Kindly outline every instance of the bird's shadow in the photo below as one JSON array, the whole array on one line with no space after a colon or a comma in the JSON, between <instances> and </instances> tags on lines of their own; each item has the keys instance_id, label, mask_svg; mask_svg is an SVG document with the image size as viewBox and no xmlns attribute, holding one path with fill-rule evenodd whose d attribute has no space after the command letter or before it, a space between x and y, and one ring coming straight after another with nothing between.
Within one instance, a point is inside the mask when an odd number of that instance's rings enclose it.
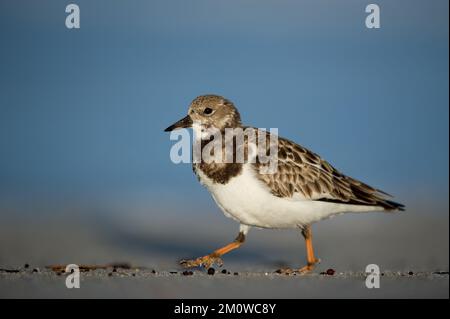
<instances>
[{"instance_id":1,"label":"bird's shadow","mask_svg":"<svg viewBox=\"0 0 450 319\"><path fill-rule=\"evenodd\" d=\"M146 234L132 232L128 229L121 227L117 224L113 223L103 224L103 229L102 234L108 242L112 244L116 248L130 252L134 252L138 254L163 256L169 259L173 258L174 266L177 266L180 260L184 259L188 259L205 255L220 247L213 247L208 241L202 246L189 240L185 241L176 238L167 240L167 237L161 237L150 232ZM277 267L284 266L286 262L278 260L274 260L269 258L265 255L258 251L243 250L237 250L230 254L226 254L226 259L230 261L239 261L243 263L250 263L270 267Z\"/></svg>"}]
</instances>

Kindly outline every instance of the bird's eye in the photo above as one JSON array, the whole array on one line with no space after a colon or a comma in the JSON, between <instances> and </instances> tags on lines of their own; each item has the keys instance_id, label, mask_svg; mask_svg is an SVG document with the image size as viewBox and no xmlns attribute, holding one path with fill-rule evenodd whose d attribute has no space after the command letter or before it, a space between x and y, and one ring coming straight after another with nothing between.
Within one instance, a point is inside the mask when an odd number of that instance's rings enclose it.
<instances>
[{"instance_id":1,"label":"bird's eye","mask_svg":"<svg viewBox=\"0 0 450 319\"><path fill-rule=\"evenodd\" d=\"M208 115L212 113L214 111L210 108L208 107L204 109L203 113Z\"/></svg>"}]
</instances>

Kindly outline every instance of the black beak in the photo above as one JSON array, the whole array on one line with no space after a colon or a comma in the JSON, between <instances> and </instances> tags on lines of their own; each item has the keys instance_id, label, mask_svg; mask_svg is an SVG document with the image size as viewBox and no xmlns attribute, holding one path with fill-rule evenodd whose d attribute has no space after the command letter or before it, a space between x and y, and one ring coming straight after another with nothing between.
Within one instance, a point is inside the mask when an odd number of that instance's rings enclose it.
<instances>
[{"instance_id":1,"label":"black beak","mask_svg":"<svg viewBox=\"0 0 450 319\"><path fill-rule=\"evenodd\" d=\"M193 122L192 121L191 117L188 115L187 116L170 126L165 129L164 131L167 132L182 128L187 128L192 127Z\"/></svg>"}]
</instances>

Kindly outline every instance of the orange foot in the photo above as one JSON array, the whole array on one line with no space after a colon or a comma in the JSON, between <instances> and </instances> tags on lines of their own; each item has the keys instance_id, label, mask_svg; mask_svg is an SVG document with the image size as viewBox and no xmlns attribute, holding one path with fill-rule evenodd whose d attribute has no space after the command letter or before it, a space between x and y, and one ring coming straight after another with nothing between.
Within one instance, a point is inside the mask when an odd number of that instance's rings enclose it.
<instances>
[{"instance_id":1,"label":"orange foot","mask_svg":"<svg viewBox=\"0 0 450 319\"><path fill-rule=\"evenodd\" d=\"M220 257L220 256L213 254L211 254L191 260L181 260L180 263L183 267L190 268L204 266L202 267L208 268L212 265L215 264L219 266L223 266L223 261Z\"/></svg>"},{"instance_id":2,"label":"orange foot","mask_svg":"<svg viewBox=\"0 0 450 319\"><path fill-rule=\"evenodd\" d=\"M302 275L310 272L313 271L316 265L316 264L320 263L320 259L315 259L315 261L311 263L309 263L305 266L299 269L284 268L276 270L276 273L284 275Z\"/></svg>"}]
</instances>

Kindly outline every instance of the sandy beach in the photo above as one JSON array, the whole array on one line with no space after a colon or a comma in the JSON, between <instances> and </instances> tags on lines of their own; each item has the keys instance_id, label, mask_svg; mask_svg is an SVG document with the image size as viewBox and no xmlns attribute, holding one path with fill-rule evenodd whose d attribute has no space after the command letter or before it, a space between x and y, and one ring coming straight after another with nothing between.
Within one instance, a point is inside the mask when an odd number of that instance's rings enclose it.
<instances>
[{"instance_id":1,"label":"sandy beach","mask_svg":"<svg viewBox=\"0 0 450 319\"><path fill-rule=\"evenodd\" d=\"M203 269L193 269L191 274L177 264L179 260L203 255L233 239L236 231L236 224L220 214L192 215L182 219L179 212L160 214L135 209L126 215L117 213L101 214L79 209L52 214L39 213L38 219L24 212L5 215L0 226L0 298L70 298L75 297L98 298L351 298L449 298L448 255L448 219L443 223L443 214L423 216L418 210L399 214L348 215L324 221L314 226L316 251L322 261L313 273L302 276L285 276L273 273L280 267L300 267L305 261L304 245L300 234L295 231L267 230L252 229L244 247L225 256L223 268L216 267L213 277ZM80 289L66 289L64 272L50 270L47 265L68 264L105 266L105 269L82 271ZM379 289L367 289L365 285L365 267L369 264L378 264L382 275ZM329 268L335 272L332 276L324 274Z\"/></svg>"}]
</instances>

